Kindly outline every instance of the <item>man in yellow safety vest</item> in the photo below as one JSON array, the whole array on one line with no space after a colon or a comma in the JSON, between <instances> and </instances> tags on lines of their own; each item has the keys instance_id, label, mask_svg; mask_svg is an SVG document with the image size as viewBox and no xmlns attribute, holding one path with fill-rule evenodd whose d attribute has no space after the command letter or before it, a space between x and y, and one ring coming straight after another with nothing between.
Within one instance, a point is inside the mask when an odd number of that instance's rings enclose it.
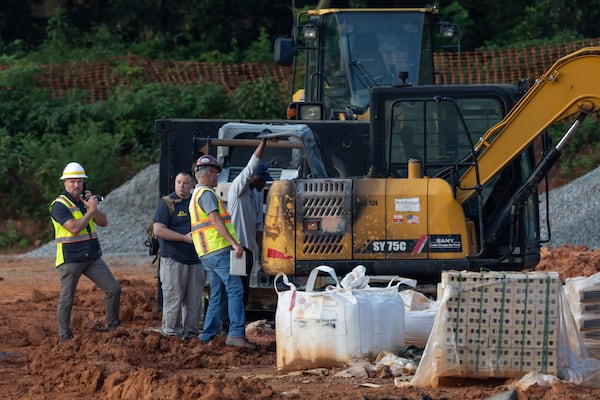
<instances>
[{"instance_id":1,"label":"man in yellow safety vest","mask_svg":"<svg viewBox=\"0 0 600 400\"><path fill-rule=\"evenodd\" d=\"M210 155L203 155L197 161L195 167L195 175L198 182L194 190L190 204L190 210L192 237L196 251L200 257L203 268L209 274L210 286L210 297L205 317L203 330L200 335L200 340L205 343L211 341L218 333L221 317L221 306L222 290L226 290L227 296L229 318L230 322L226 341L226 345L254 349L255 345L249 342L245 336L245 311L243 301L243 286L239 276L230 274L230 252L234 251L236 257L242 257L244 250L238 240L229 214L214 189L217 185L221 167L215 158Z\"/></svg>"},{"instance_id":2,"label":"man in yellow safety vest","mask_svg":"<svg viewBox=\"0 0 600 400\"><path fill-rule=\"evenodd\" d=\"M82 166L76 162L70 162L64 169L61 177L64 187L64 192L52 202L50 210L55 233L57 248L55 263L60 275L60 291L57 309L58 336L61 342L73 339L73 335L70 324L72 307L76 288L82 274L86 276L105 292L105 297L106 331L114 331L120 323L119 314L121 288L102 258L102 253L96 231L95 225L106 226L108 222L106 214L97 207L102 198L84 189L84 183L87 176Z\"/></svg>"}]
</instances>

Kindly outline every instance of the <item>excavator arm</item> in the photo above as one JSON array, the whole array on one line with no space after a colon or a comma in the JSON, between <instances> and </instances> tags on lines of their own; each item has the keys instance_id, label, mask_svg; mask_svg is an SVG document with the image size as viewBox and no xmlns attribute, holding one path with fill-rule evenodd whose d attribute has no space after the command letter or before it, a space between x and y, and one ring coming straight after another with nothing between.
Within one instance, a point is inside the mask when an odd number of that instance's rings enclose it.
<instances>
[{"instance_id":1,"label":"excavator arm","mask_svg":"<svg viewBox=\"0 0 600 400\"><path fill-rule=\"evenodd\" d=\"M488 130L474 147L475 160L474 165L469 167L461 177L456 195L459 203L466 203L476 192L477 188L486 184L501 170L520 154L541 134L550 126L574 115L586 115L600 110L600 81L597 77L600 70L600 47L588 47L572 53L556 61L550 69L539 78L520 101L506 116L503 120ZM575 122L581 122L581 117Z\"/></svg>"}]
</instances>

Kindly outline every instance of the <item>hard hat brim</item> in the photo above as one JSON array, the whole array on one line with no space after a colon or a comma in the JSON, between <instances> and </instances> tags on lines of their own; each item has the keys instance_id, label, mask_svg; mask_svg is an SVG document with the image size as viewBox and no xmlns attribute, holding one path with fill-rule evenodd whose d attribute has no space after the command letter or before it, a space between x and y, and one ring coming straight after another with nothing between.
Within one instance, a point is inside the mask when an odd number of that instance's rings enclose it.
<instances>
[{"instance_id":1,"label":"hard hat brim","mask_svg":"<svg viewBox=\"0 0 600 400\"><path fill-rule=\"evenodd\" d=\"M79 174L75 173L71 173L69 174L63 174L60 178L61 180L72 179L86 179L88 178L87 175L80 173Z\"/></svg>"}]
</instances>

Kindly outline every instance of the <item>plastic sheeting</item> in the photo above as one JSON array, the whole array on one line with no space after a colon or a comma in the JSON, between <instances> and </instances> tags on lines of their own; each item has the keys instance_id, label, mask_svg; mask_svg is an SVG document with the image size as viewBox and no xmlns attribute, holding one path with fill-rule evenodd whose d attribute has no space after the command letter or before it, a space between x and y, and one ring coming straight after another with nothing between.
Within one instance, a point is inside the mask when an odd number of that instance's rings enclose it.
<instances>
[{"instance_id":1,"label":"plastic sheeting","mask_svg":"<svg viewBox=\"0 0 600 400\"><path fill-rule=\"evenodd\" d=\"M585 277L567 278L565 282L565 293L579 331L586 347L590 355L595 358L600 358L600 272L591 276Z\"/></svg>"},{"instance_id":2,"label":"plastic sheeting","mask_svg":"<svg viewBox=\"0 0 600 400\"><path fill-rule=\"evenodd\" d=\"M485 378L490 377L522 377L530 372L556 376L561 379L594 387L600 364L599 360L588 358L587 351L579 335L561 283L556 273L541 273L465 272L449 271L442 274L440 304L430 336L414 378L407 385L425 387L437 387L441 377Z\"/></svg>"}]
</instances>

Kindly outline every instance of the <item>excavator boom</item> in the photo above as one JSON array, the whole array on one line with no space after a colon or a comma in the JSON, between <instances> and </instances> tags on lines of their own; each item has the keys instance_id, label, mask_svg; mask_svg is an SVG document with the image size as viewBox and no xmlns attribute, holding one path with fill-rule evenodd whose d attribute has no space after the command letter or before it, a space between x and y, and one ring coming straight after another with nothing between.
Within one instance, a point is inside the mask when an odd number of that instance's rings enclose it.
<instances>
[{"instance_id":1,"label":"excavator boom","mask_svg":"<svg viewBox=\"0 0 600 400\"><path fill-rule=\"evenodd\" d=\"M474 195L478 185L484 185L509 163L520 154L548 127L567 118L580 113L587 114L600 111L600 80L596 79L600 66L600 47L588 47L572 53L556 61L550 69L539 78L520 101L506 116L503 120L488 130L475 146L475 152L477 160L476 166L469 167L460 179L460 184L457 190L457 200L463 204Z\"/></svg>"}]
</instances>

